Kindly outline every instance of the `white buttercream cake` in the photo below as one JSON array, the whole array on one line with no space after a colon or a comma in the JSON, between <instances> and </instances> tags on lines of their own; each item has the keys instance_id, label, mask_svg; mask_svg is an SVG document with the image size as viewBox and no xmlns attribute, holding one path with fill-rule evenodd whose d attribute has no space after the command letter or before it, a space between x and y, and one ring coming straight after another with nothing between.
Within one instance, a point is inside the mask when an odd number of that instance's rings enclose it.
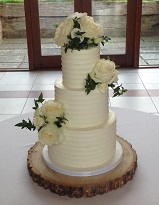
<instances>
[{"instance_id":1,"label":"white buttercream cake","mask_svg":"<svg viewBox=\"0 0 159 205\"><path fill-rule=\"evenodd\" d=\"M115 63L109 59L100 59L100 44L103 44L110 40L109 37L105 36L103 30L100 25L95 22L92 17L88 17L86 13L74 13L64 20L57 28L54 39L56 44L61 47L62 78L55 81L55 101L53 105L57 103L57 110L63 105L64 110L62 115L57 117L57 121L54 121L58 128L55 140L53 134L50 132L51 126L49 119L52 118L49 114L42 113L43 118L45 121L46 126L49 130L44 134L45 125L42 125L39 130L39 139L46 144L43 151L44 160L49 167L64 174L79 176L88 176L100 174L113 169L120 161L122 157L122 148L116 140L116 117L114 112L110 111L109 106L109 97L108 91L110 86L115 91L114 96L121 95L125 90L119 86L115 89L115 84L118 80L117 76L119 72L115 69L116 67ZM49 110L56 110L50 107ZM43 111L44 107L40 110Z\"/></svg>"},{"instance_id":2,"label":"white buttercream cake","mask_svg":"<svg viewBox=\"0 0 159 205\"><path fill-rule=\"evenodd\" d=\"M122 86L117 84L119 72L116 69L115 63L109 59L100 59L100 44L103 44L110 40L109 37L105 36L102 27L85 13L74 13L65 19L57 28L54 38L56 44L61 47L62 78L56 80L54 85L55 89L55 100L44 101L42 92L36 101L34 100L34 111L33 123L29 118L29 122L24 120L16 125L23 129L24 127L30 130L38 130L38 135L39 141L45 145L43 151L43 158L46 164L52 169L63 174L74 176L90 176L100 174L109 171L118 165L122 158L122 147L116 140L116 117L114 112L109 109L109 87L113 88L113 97L121 95L126 91Z\"/></svg>"},{"instance_id":3,"label":"white buttercream cake","mask_svg":"<svg viewBox=\"0 0 159 205\"><path fill-rule=\"evenodd\" d=\"M99 92L98 88L94 89L88 96L85 92L84 87L85 81L87 74L91 72L96 62L100 58L99 51L99 46L91 49L76 51L78 50L69 50L65 53L63 48L62 51L62 68L63 78L56 81L55 84L55 99L63 103L65 108L65 116L68 121L68 125L63 130L64 140L60 143L56 145L48 146L48 154L50 159L60 164L68 167L81 168L89 168L98 166L106 163L110 161L113 157L115 153L116 149L116 120L115 113L109 110L108 99L108 92L103 93Z\"/></svg>"}]
</instances>

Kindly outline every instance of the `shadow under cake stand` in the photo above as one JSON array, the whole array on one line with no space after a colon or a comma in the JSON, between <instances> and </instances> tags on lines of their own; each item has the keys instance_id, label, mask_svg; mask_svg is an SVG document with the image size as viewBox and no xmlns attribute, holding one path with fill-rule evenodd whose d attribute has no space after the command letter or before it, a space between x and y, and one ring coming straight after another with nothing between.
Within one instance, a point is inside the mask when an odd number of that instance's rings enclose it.
<instances>
[{"instance_id":1,"label":"shadow under cake stand","mask_svg":"<svg viewBox=\"0 0 159 205\"><path fill-rule=\"evenodd\" d=\"M100 195L124 186L128 181L132 180L133 176L134 176L137 165L137 156L135 151L132 147L130 143L117 135L117 141L122 147L123 152L121 161L115 168L110 171L98 175L92 176L69 176L55 171L49 168L44 161L43 156L43 150L44 146L40 142L36 142L36 144L28 151L28 155L27 162L29 172L34 182L45 189L49 189L53 193L55 193L61 196L76 197L76 198L85 197L92 197L100 194Z\"/></svg>"}]
</instances>

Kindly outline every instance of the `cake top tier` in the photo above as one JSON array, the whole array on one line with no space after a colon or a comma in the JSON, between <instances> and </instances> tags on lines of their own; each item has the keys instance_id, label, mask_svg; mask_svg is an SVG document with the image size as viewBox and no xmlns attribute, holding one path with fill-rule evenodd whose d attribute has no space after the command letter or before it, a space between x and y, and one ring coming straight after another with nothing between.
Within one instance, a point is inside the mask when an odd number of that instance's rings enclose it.
<instances>
[{"instance_id":1,"label":"cake top tier","mask_svg":"<svg viewBox=\"0 0 159 205\"><path fill-rule=\"evenodd\" d=\"M99 24L95 22L93 18L89 16L85 13L79 13L77 12L67 17L58 27L57 27L54 38L56 44L62 47L62 60L63 82L65 87L72 89L85 89L85 92L88 94L98 86L99 90L102 92L106 92L107 88L110 87L114 90L113 96L121 95L125 91L122 86L115 87L114 83L117 83L118 79L118 73L115 63L109 59L100 59L100 49L99 44L103 44L111 39L107 36L104 36L104 32L102 28Z\"/></svg>"},{"instance_id":2,"label":"cake top tier","mask_svg":"<svg viewBox=\"0 0 159 205\"><path fill-rule=\"evenodd\" d=\"M93 48L85 49L79 50L81 51L68 49L66 53L65 54L64 48L62 48L61 55L62 67L63 81L63 85L68 88L71 89L79 89L84 91L85 87L85 81L87 77L88 73L89 73L92 71L95 64L100 58L100 51L99 47L95 47Z\"/></svg>"}]
</instances>

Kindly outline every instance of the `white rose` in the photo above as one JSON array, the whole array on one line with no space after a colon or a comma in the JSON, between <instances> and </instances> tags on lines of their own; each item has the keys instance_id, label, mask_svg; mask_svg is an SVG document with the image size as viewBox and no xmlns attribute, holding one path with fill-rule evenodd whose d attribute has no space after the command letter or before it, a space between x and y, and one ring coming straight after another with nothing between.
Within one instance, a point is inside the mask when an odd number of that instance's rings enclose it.
<instances>
[{"instance_id":1,"label":"white rose","mask_svg":"<svg viewBox=\"0 0 159 205\"><path fill-rule=\"evenodd\" d=\"M37 108L34 113L34 117L36 117L43 116L42 112L40 108Z\"/></svg>"},{"instance_id":2,"label":"white rose","mask_svg":"<svg viewBox=\"0 0 159 205\"><path fill-rule=\"evenodd\" d=\"M57 126L50 123L47 124L47 125L42 128L39 132L38 136L39 140L40 141L44 144L50 146L54 145L52 144L57 144L59 143L58 134L58 130Z\"/></svg>"},{"instance_id":3,"label":"white rose","mask_svg":"<svg viewBox=\"0 0 159 205\"><path fill-rule=\"evenodd\" d=\"M117 82L118 81L118 77L116 76L120 73L114 68L116 67L114 62L109 60L101 59L95 64L95 65L91 74L90 74L93 79L97 82L100 82L110 84L114 82Z\"/></svg>"},{"instance_id":4,"label":"white rose","mask_svg":"<svg viewBox=\"0 0 159 205\"><path fill-rule=\"evenodd\" d=\"M56 119L56 117L60 117L63 113L64 111L63 104L57 101L52 100L48 100L48 102L47 100L41 108L41 110L43 114L47 119L45 119L49 122L54 122Z\"/></svg>"},{"instance_id":5,"label":"white rose","mask_svg":"<svg viewBox=\"0 0 159 205\"><path fill-rule=\"evenodd\" d=\"M108 89L108 84L106 83L99 83L98 86L99 91L102 93L106 93L106 92Z\"/></svg>"},{"instance_id":6,"label":"white rose","mask_svg":"<svg viewBox=\"0 0 159 205\"><path fill-rule=\"evenodd\" d=\"M44 119L43 118L39 116L40 117L36 117L33 119L33 123L37 130L39 130L39 128L43 126L45 123Z\"/></svg>"},{"instance_id":7,"label":"white rose","mask_svg":"<svg viewBox=\"0 0 159 205\"><path fill-rule=\"evenodd\" d=\"M76 18L80 18L84 16L87 16L87 13L82 13L76 12L73 14L69 15L69 18L75 19Z\"/></svg>"},{"instance_id":8,"label":"white rose","mask_svg":"<svg viewBox=\"0 0 159 205\"><path fill-rule=\"evenodd\" d=\"M91 38L96 38L100 37L104 35L102 27L98 24L94 22L93 18L88 16L82 16L80 20L79 21L81 28L82 31L87 32L83 35L86 37Z\"/></svg>"},{"instance_id":9,"label":"white rose","mask_svg":"<svg viewBox=\"0 0 159 205\"><path fill-rule=\"evenodd\" d=\"M66 45L69 41L68 37L66 36L69 36L71 32L71 31L73 28L74 23L72 19L70 18L65 19L61 24L60 24L56 30L54 38L55 42L58 46L64 46L65 43Z\"/></svg>"}]
</instances>

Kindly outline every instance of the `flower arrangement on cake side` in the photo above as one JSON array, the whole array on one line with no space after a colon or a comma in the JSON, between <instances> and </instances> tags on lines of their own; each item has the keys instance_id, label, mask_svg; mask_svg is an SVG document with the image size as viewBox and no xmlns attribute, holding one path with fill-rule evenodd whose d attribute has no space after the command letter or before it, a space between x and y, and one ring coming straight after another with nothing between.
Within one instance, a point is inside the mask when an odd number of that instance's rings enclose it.
<instances>
[{"instance_id":1,"label":"flower arrangement on cake side","mask_svg":"<svg viewBox=\"0 0 159 205\"><path fill-rule=\"evenodd\" d=\"M53 144L57 144L61 142L64 139L62 134L62 130L64 126L67 122L67 120L65 117L63 104L60 102L55 100L51 100L45 101L43 97L43 94L41 93L38 98L38 99L34 101L35 106L32 108L35 110L33 120L28 119L28 121L24 120L21 122L15 125L15 126L23 128L26 128L30 130L37 130L38 132L38 137L41 142L46 145L52 146Z\"/></svg>"},{"instance_id":2,"label":"flower arrangement on cake side","mask_svg":"<svg viewBox=\"0 0 159 205\"><path fill-rule=\"evenodd\" d=\"M112 88L113 92L113 97L119 96L124 94L127 90L121 85L118 85L118 77L119 71L116 70L116 66L117 67L114 62L109 59L105 60L106 59L101 59L97 61L91 73L90 72L87 76L85 88L85 92L88 94L92 91L90 90L94 90L96 87L97 86L100 92L104 93L107 91L108 87Z\"/></svg>"}]
</instances>

